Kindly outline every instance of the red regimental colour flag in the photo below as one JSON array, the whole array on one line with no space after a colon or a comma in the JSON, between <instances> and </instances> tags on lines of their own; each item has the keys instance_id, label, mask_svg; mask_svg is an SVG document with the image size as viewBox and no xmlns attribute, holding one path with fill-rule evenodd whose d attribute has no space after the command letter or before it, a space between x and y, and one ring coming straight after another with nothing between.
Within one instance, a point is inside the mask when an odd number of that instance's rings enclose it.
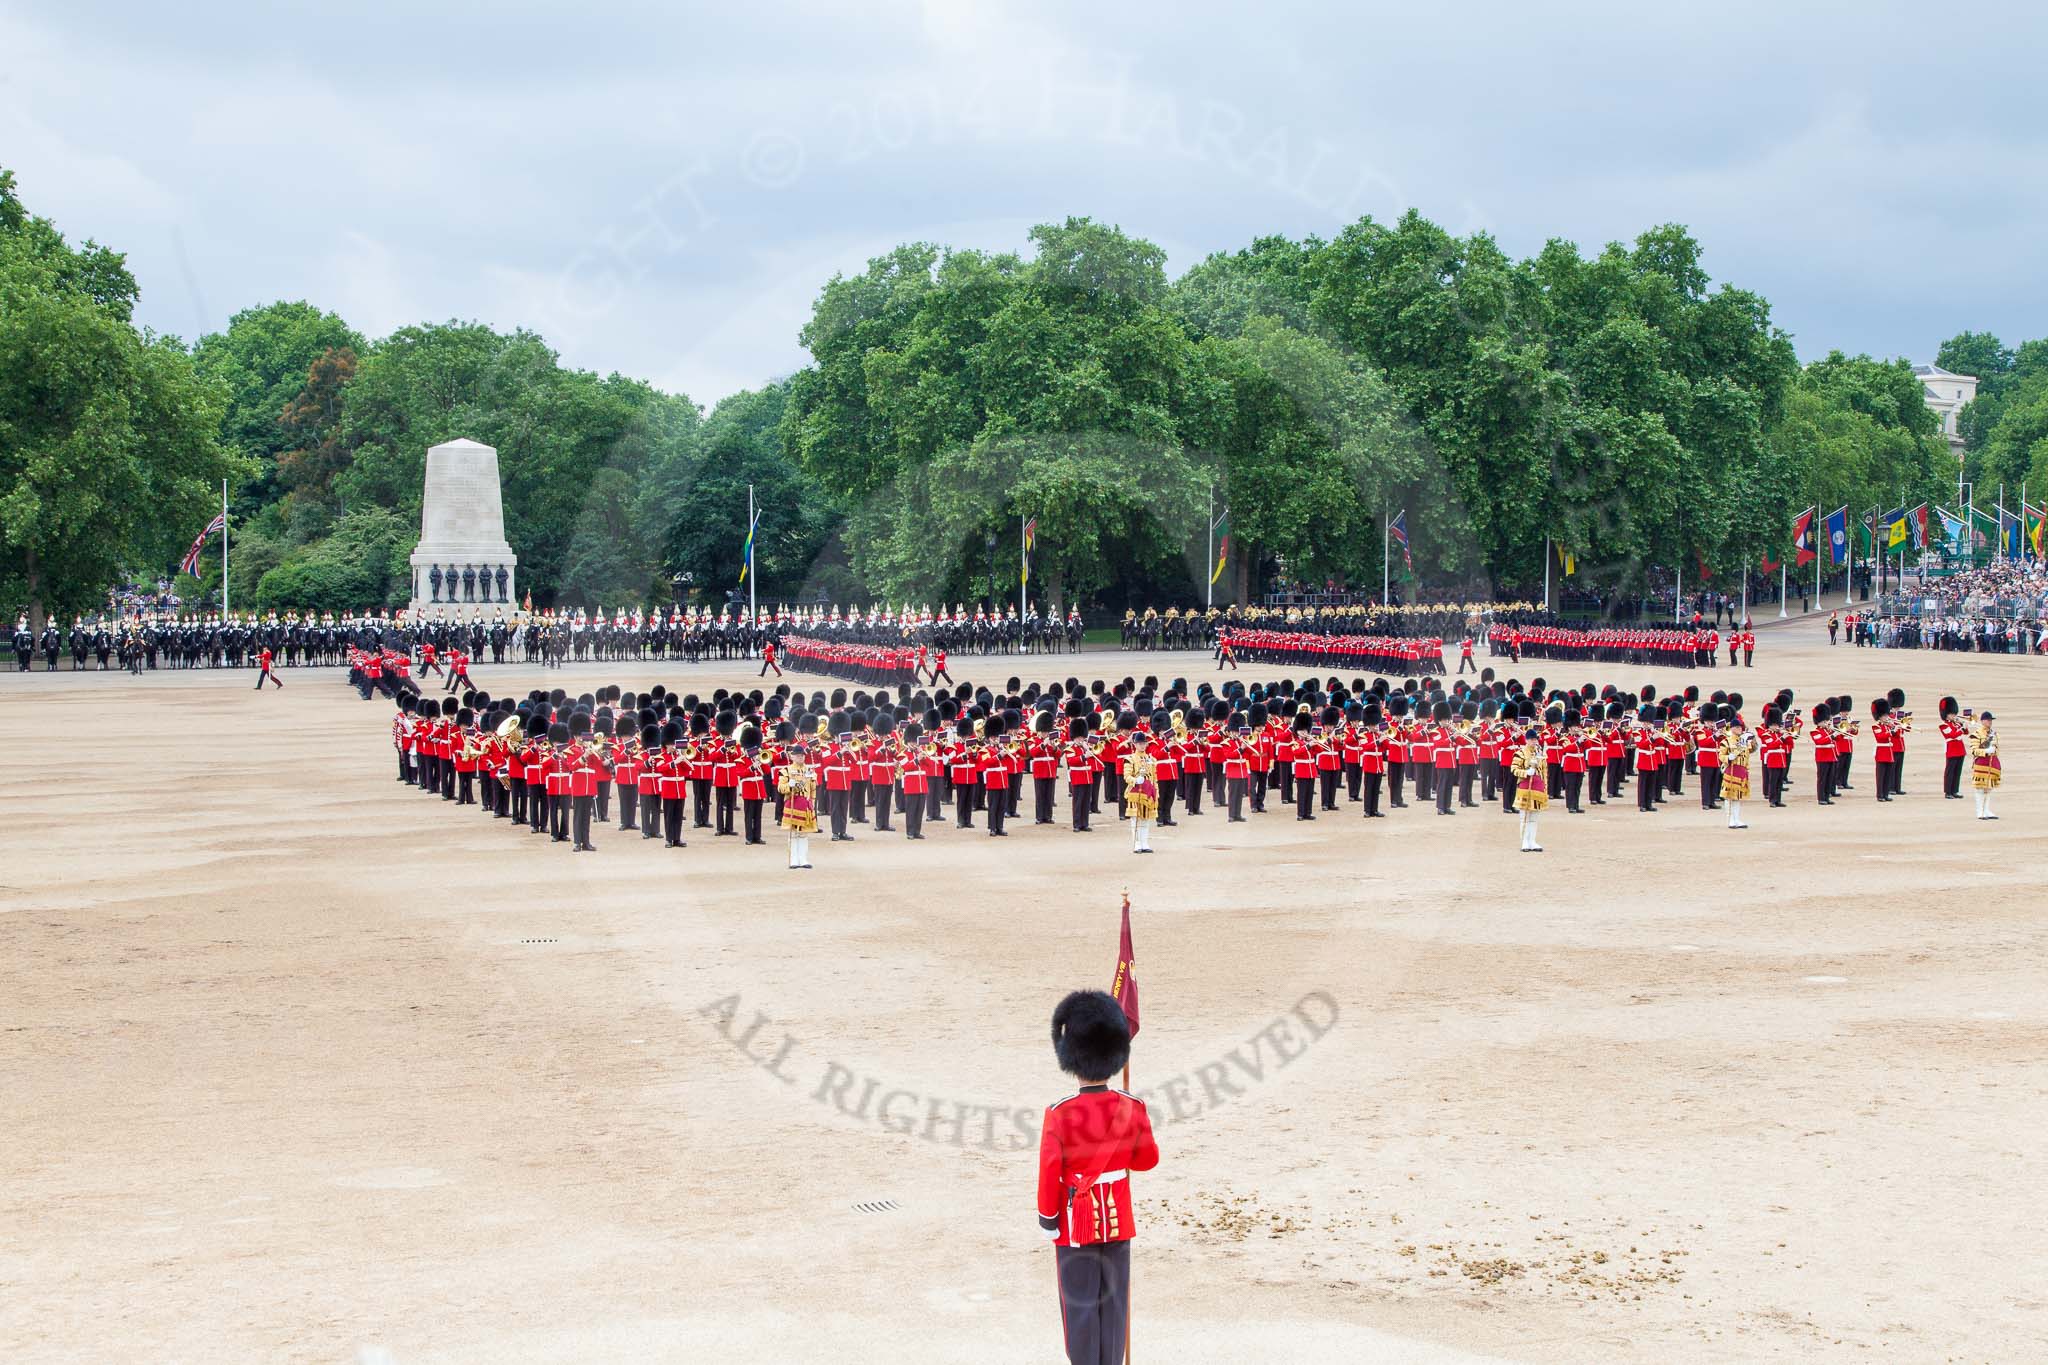
<instances>
[{"instance_id":1,"label":"red regimental colour flag","mask_svg":"<svg viewBox=\"0 0 2048 1365\"><path fill-rule=\"evenodd\" d=\"M1139 1030L1139 1004L1138 989L1133 975L1134 965L1129 900L1126 894L1123 899L1121 931L1117 962L1110 993L1124 1011L1133 1039Z\"/></svg>"}]
</instances>

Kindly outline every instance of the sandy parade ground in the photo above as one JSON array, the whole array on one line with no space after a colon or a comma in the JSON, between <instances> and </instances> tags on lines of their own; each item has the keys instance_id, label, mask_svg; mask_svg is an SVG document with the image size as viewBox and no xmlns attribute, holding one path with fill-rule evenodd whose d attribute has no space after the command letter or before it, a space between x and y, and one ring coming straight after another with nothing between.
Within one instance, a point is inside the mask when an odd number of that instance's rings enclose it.
<instances>
[{"instance_id":1,"label":"sandy parade ground","mask_svg":"<svg viewBox=\"0 0 2048 1365\"><path fill-rule=\"evenodd\" d=\"M1044 1025L1062 991L1109 984L1122 889L1130 890L1144 1010L1132 1083L1151 1100L1164 1162L1137 1184L1136 1361L2040 1360L2048 1357L2048 1060L2042 909L2048 668L2038 660L1831 648L1812 619L1761 628L1755 669L1687 672L1525 662L1517 677L1741 689L1751 719L1780 685L1811 701L1905 687L1917 721L1901 801L1874 802L1867 736L1842 804L1817 809L1804 745L1788 810L1749 802L1747 832L1699 810L1695 778L1663 813L1546 814L1543 857L1518 856L1514 819L1494 809L1363 822L1355 805L1306 825L1278 806L1234 829L1212 810L1157 834L1158 857L1134 858L1112 812L1086 835L1023 821L1003 843L938 822L922 845L865 830L857 845L814 842L815 870L788 872L780 833L763 849L694 831L680 853L604 828L587 856L397 784L385 700L363 703L335 670L287 670L284 689L252 696L249 671L0 675L8 715L0 867L0 1337L10 1361L1054 1361L1061 1356L1051 1257L1032 1220L1037 1115L1062 1092ZM1940 797L1940 693L1996 710L2009 774L1993 824ZM755 686L752 666L477 667L485 689ZM1096 652L1045 659L954 659L962 680L1211 676L1206 656Z\"/></svg>"}]
</instances>

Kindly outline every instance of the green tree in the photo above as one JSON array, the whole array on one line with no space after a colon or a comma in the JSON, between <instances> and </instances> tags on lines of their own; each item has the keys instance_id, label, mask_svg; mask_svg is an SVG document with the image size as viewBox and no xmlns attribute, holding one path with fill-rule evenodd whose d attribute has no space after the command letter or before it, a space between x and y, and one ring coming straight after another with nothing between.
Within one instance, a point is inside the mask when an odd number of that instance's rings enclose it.
<instances>
[{"instance_id":1,"label":"green tree","mask_svg":"<svg viewBox=\"0 0 2048 1365\"><path fill-rule=\"evenodd\" d=\"M218 440L223 400L175 340L138 332L129 322L137 290L120 256L89 242L74 250L49 221L29 215L18 198L11 172L0 171L0 594L25 603L37 628L49 610L67 614L96 603L124 569L165 569L218 505L219 479L239 477L246 469Z\"/></svg>"},{"instance_id":2,"label":"green tree","mask_svg":"<svg viewBox=\"0 0 2048 1365\"><path fill-rule=\"evenodd\" d=\"M240 517L278 500L285 492L277 464L282 453L305 449L304 425L287 422L287 413L307 388L312 367L332 352L360 353L365 341L338 316L303 301L279 302L235 313L225 331L202 336L192 354L200 375L224 387L229 397L220 435L230 447L254 460L257 473L236 493L235 510Z\"/></svg>"}]
</instances>

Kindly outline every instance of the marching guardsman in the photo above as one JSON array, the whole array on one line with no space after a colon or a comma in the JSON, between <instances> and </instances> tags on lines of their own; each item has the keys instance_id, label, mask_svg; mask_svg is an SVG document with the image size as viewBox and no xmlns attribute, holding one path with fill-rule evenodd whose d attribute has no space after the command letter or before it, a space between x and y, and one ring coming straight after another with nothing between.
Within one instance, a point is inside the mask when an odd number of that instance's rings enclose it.
<instances>
[{"instance_id":1,"label":"marching guardsman","mask_svg":"<svg viewBox=\"0 0 2048 1365\"><path fill-rule=\"evenodd\" d=\"M891 823L902 749L896 738L896 719L893 713L884 711L873 722L874 743L862 759L867 776L865 785L873 798L874 827L877 833L893 832Z\"/></svg>"},{"instance_id":2,"label":"marching guardsman","mask_svg":"<svg viewBox=\"0 0 2048 1365\"><path fill-rule=\"evenodd\" d=\"M1369 702L1363 708L1360 720L1361 735L1359 753L1363 818L1385 818L1379 807L1385 766L1385 718L1378 702Z\"/></svg>"},{"instance_id":3,"label":"marching guardsman","mask_svg":"<svg viewBox=\"0 0 2048 1365\"><path fill-rule=\"evenodd\" d=\"M1224 802L1228 822L1241 823L1246 821L1244 807L1251 776L1251 765L1246 738L1249 727L1242 713L1234 713L1232 728L1212 762L1222 773L1224 788ZM1156 770L1153 784L1156 792Z\"/></svg>"},{"instance_id":4,"label":"marching guardsman","mask_svg":"<svg viewBox=\"0 0 2048 1365\"><path fill-rule=\"evenodd\" d=\"M1533 723L1525 724L1521 745L1510 762L1510 773L1514 780L1521 835L1520 851L1543 852L1538 839L1538 818L1548 801L1545 749L1539 732ZM1525 705L1524 720L1531 723L1534 719L1533 702Z\"/></svg>"},{"instance_id":5,"label":"marching guardsman","mask_svg":"<svg viewBox=\"0 0 2048 1365\"><path fill-rule=\"evenodd\" d=\"M398 755L398 781L410 785L416 782L413 761L414 746L413 729L413 715L416 703L412 693L401 693L397 699L397 709L392 726L393 743Z\"/></svg>"},{"instance_id":6,"label":"marching guardsman","mask_svg":"<svg viewBox=\"0 0 2048 1365\"><path fill-rule=\"evenodd\" d=\"M740 769L737 791L741 807L745 844L756 845L765 843L762 830L762 811L768 795L766 778L761 751L761 731L756 723L749 721L739 727L737 738L740 754Z\"/></svg>"},{"instance_id":7,"label":"marching guardsman","mask_svg":"<svg viewBox=\"0 0 2048 1365\"><path fill-rule=\"evenodd\" d=\"M661 791L662 726L650 722L642 724L639 737L636 819L644 841L658 837L661 833L662 813Z\"/></svg>"},{"instance_id":8,"label":"marching guardsman","mask_svg":"<svg viewBox=\"0 0 2048 1365\"><path fill-rule=\"evenodd\" d=\"M1953 696L1943 696L1938 703L1939 731L1944 743L1944 767L1943 790L1945 799L1960 799L1960 781L1969 746L1970 727L1959 715L1958 701Z\"/></svg>"},{"instance_id":9,"label":"marching guardsman","mask_svg":"<svg viewBox=\"0 0 2048 1365\"><path fill-rule=\"evenodd\" d=\"M1133 829L1133 852L1151 854L1150 834L1158 809L1159 792L1155 760L1147 744L1131 744L1124 756L1121 767L1124 809ZM1135 729L1137 717L1126 712L1118 723L1126 731ZM1242 804L1241 788L1233 799L1233 804Z\"/></svg>"},{"instance_id":10,"label":"marching guardsman","mask_svg":"<svg viewBox=\"0 0 2048 1365\"><path fill-rule=\"evenodd\" d=\"M548 735L551 751L543 766L543 778L545 785L551 842L566 842L570 841L570 822L573 760L570 755L572 732L570 724L557 719L550 725Z\"/></svg>"},{"instance_id":11,"label":"marching guardsman","mask_svg":"<svg viewBox=\"0 0 2048 1365\"><path fill-rule=\"evenodd\" d=\"M599 785L598 759L589 740L593 731L592 716L580 710L572 714L568 727L571 743L560 759L567 779L565 786L570 808L572 851L594 851L591 835L595 801Z\"/></svg>"},{"instance_id":12,"label":"marching guardsman","mask_svg":"<svg viewBox=\"0 0 2048 1365\"><path fill-rule=\"evenodd\" d=\"M716 837L737 836L740 755L733 741L739 723L736 713L722 710L717 716L714 728L717 737L713 744L711 755L716 813Z\"/></svg>"},{"instance_id":13,"label":"marching guardsman","mask_svg":"<svg viewBox=\"0 0 2048 1365\"><path fill-rule=\"evenodd\" d=\"M1291 753L1292 773L1297 822L1315 819L1314 805L1317 765L1317 745L1313 738L1313 717L1308 703L1302 703L1292 723L1293 739Z\"/></svg>"},{"instance_id":14,"label":"marching guardsman","mask_svg":"<svg viewBox=\"0 0 2048 1365\"><path fill-rule=\"evenodd\" d=\"M810 868L808 838L818 830L816 803L818 787L816 770L811 766L807 744L800 741L790 749L787 761L777 775L777 789L782 797L783 812L781 824L790 833L790 869ZM815 737L815 716L806 716L803 723L809 727L803 737L806 741Z\"/></svg>"},{"instance_id":15,"label":"marching guardsman","mask_svg":"<svg viewBox=\"0 0 2048 1365\"><path fill-rule=\"evenodd\" d=\"M1110 1085L1128 1063L1131 1027L1116 1000L1103 991L1077 991L1063 999L1052 1015L1052 1040L1059 1067L1080 1082L1078 1093L1049 1107L1042 1121L1036 1208L1040 1230L1054 1243L1067 1359L1077 1365L1123 1361L1128 1337L1130 1242L1135 1230L1129 1175L1154 1169L1160 1157L1144 1102Z\"/></svg>"},{"instance_id":16,"label":"marching guardsman","mask_svg":"<svg viewBox=\"0 0 2048 1365\"><path fill-rule=\"evenodd\" d=\"M922 827L931 790L932 778L926 764L926 758L933 745L920 722L905 721L902 730L902 752L899 783L901 792L906 838L910 840L923 840Z\"/></svg>"},{"instance_id":17,"label":"marching guardsman","mask_svg":"<svg viewBox=\"0 0 2048 1365\"><path fill-rule=\"evenodd\" d=\"M634 714L629 707L625 717L616 723L616 751L612 767L613 780L617 788L622 831L636 830L639 779L642 768L641 753L631 729Z\"/></svg>"},{"instance_id":18,"label":"marching guardsman","mask_svg":"<svg viewBox=\"0 0 2048 1365\"><path fill-rule=\"evenodd\" d=\"M1057 724L1054 710L1049 706L1042 706L1034 710L1031 725L1028 766L1033 785L1034 809L1034 825L1052 825L1055 789L1060 765L1060 756L1054 734Z\"/></svg>"},{"instance_id":19,"label":"marching guardsman","mask_svg":"<svg viewBox=\"0 0 2048 1365\"><path fill-rule=\"evenodd\" d=\"M829 741L820 748L816 759L822 778L823 795L830 822L830 840L834 842L855 840L848 830L854 762L850 749L851 721L846 711L834 711L830 717Z\"/></svg>"},{"instance_id":20,"label":"marching guardsman","mask_svg":"<svg viewBox=\"0 0 2048 1365\"><path fill-rule=\"evenodd\" d=\"M689 782L687 762L681 752L682 728L678 722L670 720L663 724L659 734L661 749L655 764L661 808L661 823L666 846L673 848L687 847L682 836L685 792ZM692 722L704 720L703 716L695 716Z\"/></svg>"},{"instance_id":21,"label":"marching guardsman","mask_svg":"<svg viewBox=\"0 0 2048 1365\"><path fill-rule=\"evenodd\" d=\"M1980 820L1995 820L1999 818L1991 809L1992 794L2002 782L2002 767L1993 725L1994 714L1988 710L1982 713L1970 742L1970 750L1973 761L1973 785L1976 796L1976 818Z\"/></svg>"},{"instance_id":22,"label":"marching guardsman","mask_svg":"<svg viewBox=\"0 0 2048 1365\"><path fill-rule=\"evenodd\" d=\"M1811 738L1815 760L1817 801L1822 805L1832 804L1835 782L1837 754L1835 730L1831 723L1834 718L1831 704L1822 701L1813 707Z\"/></svg>"},{"instance_id":23,"label":"marching guardsman","mask_svg":"<svg viewBox=\"0 0 2048 1365\"><path fill-rule=\"evenodd\" d=\"M1092 718L1090 714L1085 713L1071 717L1069 724L1069 740L1064 753L1064 760L1067 768L1072 825L1074 832L1089 832L1093 781L1093 755L1088 739Z\"/></svg>"},{"instance_id":24,"label":"marching guardsman","mask_svg":"<svg viewBox=\"0 0 2048 1365\"><path fill-rule=\"evenodd\" d=\"M1875 797L1878 802L1889 802L1891 773L1895 755L1889 700L1885 698L1876 698L1870 703Z\"/></svg>"},{"instance_id":25,"label":"marching guardsman","mask_svg":"<svg viewBox=\"0 0 2048 1365\"><path fill-rule=\"evenodd\" d=\"M452 749L452 763L458 786L456 800L459 805L477 804L474 792L474 783L480 746L474 729L476 715L471 707L465 706L457 710L451 735Z\"/></svg>"},{"instance_id":26,"label":"marching guardsman","mask_svg":"<svg viewBox=\"0 0 2048 1365\"><path fill-rule=\"evenodd\" d=\"M1006 837L1004 826L1008 810L1011 776L1001 739L1005 731L1005 720L1002 712L993 712L982 721L984 742L978 761L978 777L984 793L989 837Z\"/></svg>"},{"instance_id":27,"label":"marching guardsman","mask_svg":"<svg viewBox=\"0 0 2048 1365\"><path fill-rule=\"evenodd\" d=\"M1906 695L1902 689L1894 688L1887 693L1892 732L1893 758L1890 779L1890 796L1905 795L1902 783L1907 742L1905 737L1912 729L1912 713L1905 709Z\"/></svg>"}]
</instances>

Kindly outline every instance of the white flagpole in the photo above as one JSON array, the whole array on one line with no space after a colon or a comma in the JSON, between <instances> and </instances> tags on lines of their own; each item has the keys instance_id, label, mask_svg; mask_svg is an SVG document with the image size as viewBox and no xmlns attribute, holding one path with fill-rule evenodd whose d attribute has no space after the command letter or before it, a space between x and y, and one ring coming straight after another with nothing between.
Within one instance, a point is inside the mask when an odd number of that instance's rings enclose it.
<instances>
[{"instance_id":1,"label":"white flagpole","mask_svg":"<svg viewBox=\"0 0 2048 1365\"><path fill-rule=\"evenodd\" d=\"M1213 481L1209 484L1208 495L1207 524L1207 552L1204 564L1207 579L1206 598L1205 606L1213 608L1213 588L1216 575L1214 538L1215 524Z\"/></svg>"},{"instance_id":2,"label":"white flagpole","mask_svg":"<svg viewBox=\"0 0 2048 1365\"><path fill-rule=\"evenodd\" d=\"M757 600L758 574L755 570L755 551L756 517L754 495L754 486L750 483L748 487L748 515L749 527L747 541L747 562L746 566L749 589L749 622L751 626L757 619Z\"/></svg>"},{"instance_id":3,"label":"white flagpole","mask_svg":"<svg viewBox=\"0 0 2048 1365\"><path fill-rule=\"evenodd\" d=\"M1383 585L1381 603L1383 607L1390 604L1390 515L1383 505Z\"/></svg>"},{"instance_id":4,"label":"white flagpole","mask_svg":"<svg viewBox=\"0 0 2048 1365\"><path fill-rule=\"evenodd\" d=\"M1780 610L1780 619L1786 619L1788 615L1787 604L1787 580L1788 574L1787 561L1781 561Z\"/></svg>"},{"instance_id":5,"label":"white flagpole","mask_svg":"<svg viewBox=\"0 0 2048 1365\"><path fill-rule=\"evenodd\" d=\"M1825 558L1831 557L1831 545L1829 555L1824 557L1818 553L1818 542L1824 528L1819 515L1817 502L1813 510L1813 520L1810 524L1810 536L1814 542L1816 571L1813 607L1815 611L1821 610L1822 574L1822 566Z\"/></svg>"},{"instance_id":6,"label":"white flagpole","mask_svg":"<svg viewBox=\"0 0 2048 1365\"><path fill-rule=\"evenodd\" d=\"M229 531L227 519L228 507L228 491L227 480L223 478L222 485L222 622L226 621L229 608L229 589L228 582L229 560Z\"/></svg>"},{"instance_id":7,"label":"white flagpole","mask_svg":"<svg viewBox=\"0 0 2048 1365\"><path fill-rule=\"evenodd\" d=\"M1680 560L1675 567L1674 601L1674 624L1678 623L1682 614L1682 586L1683 582L1682 563L1682 548L1680 554Z\"/></svg>"},{"instance_id":8,"label":"white flagpole","mask_svg":"<svg viewBox=\"0 0 2048 1365\"><path fill-rule=\"evenodd\" d=\"M1547 535L1545 545L1544 607L1545 612L1551 611L1551 574L1552 540Z\"/></svg>"}]
</instances>

